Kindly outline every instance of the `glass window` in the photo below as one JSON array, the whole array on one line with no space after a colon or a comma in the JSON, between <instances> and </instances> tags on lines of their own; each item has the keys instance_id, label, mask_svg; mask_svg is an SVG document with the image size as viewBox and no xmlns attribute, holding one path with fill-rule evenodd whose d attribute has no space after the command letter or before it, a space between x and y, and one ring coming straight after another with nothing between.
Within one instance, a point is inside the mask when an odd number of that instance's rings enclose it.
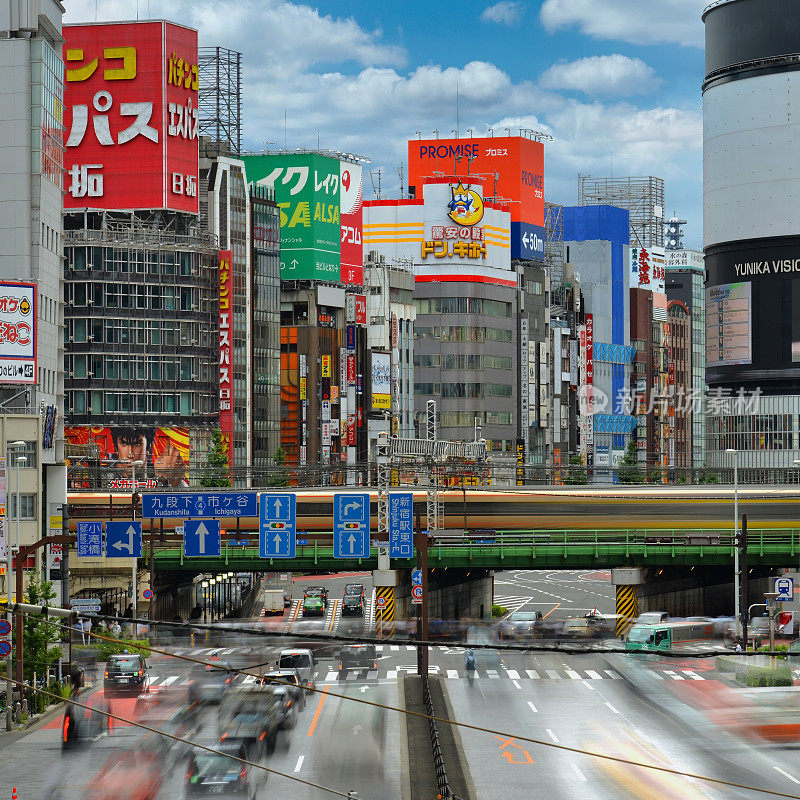
<instances>
[{"instance_id":1,"label":"glass window","mask_svg":"<svg viewBox=\"0 0 800 800\"><path fill-rule=\"evenodd\" d=\"M83 391L75 391L70 393L72 396L72 404L71 411L76 414L86 414L86 393Z\"/></svg>"},{"instance_id":2,"label":"glass window","mask_svg":"<svg viewBox=\"0 0 800 800\"><path fill-rule=\"evenodd\" d=\"M72 358L72 378L87 378L87 359L86 355L74 355Z\"/></svg>"},{"instance_id":3,"label":"glass window","mask_svg":"<svg viewBox=\"0 0 800 800\"><path fill-rule=\"evenodd\" d=\"M19 494L19 513L17 513L17 497L16 493L9 493L8 500L9 516L11 519L28 520L37 520L37 494Z\"/></svg>"},{"instance_id":4,"label":"glass window","mask_svg":"<svg viewBox=\"0 0 800 800\"><path fill-rule=\"evenodd\" d=\"M18 462L21 469L32 469L38 467L37 450L35 441L25 441L24 445L16 448L9 448L8 453L9 458L8 463L8 467L16 467Z\"/></svg>"},{"instance_id":5,"label":"glass window","mask_svg":"<svg viewBox=\"0 0 800 800\"><path fill-rule=\"evenodd\" d=\"M189 392L180 392L180 414L183 416L187 416L191 415L192 411L192 394Z\"/></svg>"}]
</instances>

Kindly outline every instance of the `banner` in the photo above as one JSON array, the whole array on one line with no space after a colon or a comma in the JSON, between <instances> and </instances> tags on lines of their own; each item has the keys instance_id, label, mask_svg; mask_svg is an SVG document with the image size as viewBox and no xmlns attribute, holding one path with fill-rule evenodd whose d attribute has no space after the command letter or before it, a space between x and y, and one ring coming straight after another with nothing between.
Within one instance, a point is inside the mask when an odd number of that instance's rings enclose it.
<instances>
[{"instance_id":1,"label":"banner","mask_svg":"<svg viewBox=\"0 0 800 800\"><path fill-rule=\"evenodd\" d=\"M372 351L372 378L371 382L372 400L371 405L372 409L391 409L391 358L389 353L384 352Z\"/></svg>"},{"instance_id":2,"label":"banner","mask_svg":"<svg viewBox=\"0 0 800 800\"><path fill-rule=\"evenodd\" d=\"M232 351L232 343L231 338L233 278L232 273L232 250L219 251L219 418L222 446L228 457L229 466L232 465L232 439L234 419L232 391L233 384Z\"/></svg>"},{"instance_id":3,"label":"banner","mask_svg":"<svg viewBox=\"0 0 800 800\"><path fill-rule=\"evenodd\" d=\"M37 292L35 283L0 282L0 384L37 384L37 309L36 304Z\"/></svg>"}]
</instances>

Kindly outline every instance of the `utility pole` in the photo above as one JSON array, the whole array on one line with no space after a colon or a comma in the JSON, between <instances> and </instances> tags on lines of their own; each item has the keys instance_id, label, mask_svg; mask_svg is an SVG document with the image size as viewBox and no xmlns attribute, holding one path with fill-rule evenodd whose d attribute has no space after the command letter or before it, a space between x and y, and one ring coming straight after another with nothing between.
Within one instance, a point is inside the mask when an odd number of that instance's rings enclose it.
<instances>
[{"instance_id":1,"label":"utility pole","mask_svg":"<svg viewBox=\"0 0 800 800\"><path fill-rule=\"evenodd\" d=\"M429 538L427 533L421 530L421 515L417 511L416 516L415 547L417 568L421 570L422 578L422 601L417 610L417 639L427 643L429 634L429 605L428 582L428 550ZM429 654L427 644L419 644L417 650L418 674L428 676Z\"/></svg>"},{"instance_id":2,"label":"utility pole","mask_svg":"<svg viewBox=\"0 0 800 800\"><path fill-rule=\"evenodd\" d=\"M748 590L747 538L747 514L742 514L741 525L739 534L737 538L736 546L739 553L740 575L740 606L742 619L743 643L745 652L747 648L748 634Z\"/></svg>"}]
</instances>

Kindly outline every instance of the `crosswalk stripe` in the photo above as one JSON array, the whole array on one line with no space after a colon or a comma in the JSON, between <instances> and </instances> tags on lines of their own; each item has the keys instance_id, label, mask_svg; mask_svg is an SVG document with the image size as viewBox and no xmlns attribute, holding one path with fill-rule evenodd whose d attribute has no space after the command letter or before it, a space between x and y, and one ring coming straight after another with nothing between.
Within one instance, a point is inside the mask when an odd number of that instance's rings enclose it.
<instances>
[{"instance_id":1,"label":"crosswalk stripe","mask_svg":"<svg viewBox=\"0 0 800 800\"><path fill-rule=\"evenodd\" d=\"M540 679L541 677L539 673L536 670L526 669L526 672L528 676L532 679Z\"/></svg>"},{"instance_id":2,"label":"crosswalk stripe","mask_svg":"<svg viewBox=\"0 0 800 800\"><path fill-rule=\"evenodd\" d=\"M488 678L493 679L497 679L500 677L497 670L486 670L486 674Z\"/></svg>"},{"instance_id":3,"label":"crosswalk stripe","mask_svg":"<svg viewBox=\"0 0 800 800\"><path fill-rule=\"evenodd\" d=\"M565 671L569 678L575 680L580 680L581 678L580 674L577 672L571 669L565 669Z\"/></svg>"},{"instance_id":4,"label":"crosswalk stripe","mask_svg":"<svg viewBox=\"0 0 800 800\"><path fill-rule=\"evenodd\" d=\"M556 680L560 680L561 676L557 671L549 669L544 670L548 676L552 679Z\"/></svg>"},{"instance_id":5,"label":"crosswalk stripe","mask_svg":"<svg viewBox=\"0 0 800 800\"><path fill-rule=\"evenodd\" d=\"M448 669L447 672L447 678L451 679L455 679L459 678L459 674L457 670L452 669Z\"/></svg>"},{"instance_id":6,"label":"crosswalk stripe","mask_svg":"<svg viewBox=\"0 0 800 800\"><path fill-rule=\"evenodd\" d=\"M604 670L604 671L610 678L615 679L621 679L621 676L617 673L612 670Z\"/></svg>"},{"instance_id":7,"label":"crosswalk stripe","mask_svg":"<svg viewBox=\"0 0 800 800\"><path fill-rule=\"evenodd\" d=\"M506 673L509 679L516 680L518 680L520 676L519 675L518 671L516 670L509 669Z\"/></svg>"},{"instance_id":8,"label":"crosswalk stripe","mask_svg":"<svg viewBox=\"0 0 800 800\"><path fill-rule=\"evenodd\" d=\"M242 680L242 684L251 684L256 682L256 677L253 675L248 675Z\"/></svg>"},{"instance_id":9,"label":"crosswalk stripe","mask_svg":"<svg viewBox=\"0 0 800 800\"><path fill-rule=\"evenodd\" d=\"M179 680L180 676L175 675L167 677L162 683L163 684L160 685L165 687L170 685L176 681Z\"/></svg>"},{"instance_id":10,"label":"crosswalk stripe","mask_svg":"<svg viewBox=\"0 0 800 800\"><path fill-rule=\"evenodd\" d=\"M683 670L683 673L693 680L704 680L704 678L696 673L692 670Z\"/></svg>"},{"instance_id":11,"label":"crosswalk stripe","mask_svg":"<svg viewBox=\"0 0 800 800\"><path fill-rule=\"evenodd\" d=\"M390 647L391 651L395 651L393 652L399 651L400 647L396 645L391 645Z\"/></svg>"},{"instance_id":12,"label":"crosswalk stripe","mask_svg":"<svg viewBox=\"0 0 800 800\"><path fill-rule=\"evenodd\" d=\"M406 647L407 652L408 651L414 651L416 650L416 646L408 645Z\"/></svg>"},{"instance_id":13,"label":"crosswalk stripe","mask_svg":"<svg viewBox=\"0 0 800 800\"><path fill-rule=\"evenodd\" d=\"M387 679L392 680L397 678L397 670L389 670L387 673Z\"/></svg>"},{"instance_id":14,"label":"crosswalk stripe","mask_svg":"<svg viewBox=\"0 0 800 800\"><path fill-rule=\"evenodd\" d=\"M674 680L685 680L685 679L682 675L678 675L678 674L671 670L664 670L664 673Z\"/></svg>"},{"instance_id":15,"label":"crosswalk stripe","mask_svg":"<svg viewBox=\"0 0 800 800\"><path fill-rule=\"evenodd\" d=\"M326 682L332 682L338 680L338 672L334 671L329 671L326 676L325 681Z\"/></svg>"},{"instance_id":16,"label":"crosswalk stripe","mask_svg":"<svg viewBox=\"0 0 800 800\"><path fill-rule=\"evenodd\" d=\"M585 670L586 674L592 679L602 679L602 676L597 672L593 670Z\"/></svg>"},{"instance_id":17,"label":"crosswalk stripe","mask_svg":"<svg viewBox=\"0 0 800 800\"><path fill-rule=\"evenodd\" d=\"M376 652L383 652L384 648L384 646L382 645L376 645L375 648Z\"/></svg>"}]
</instances>

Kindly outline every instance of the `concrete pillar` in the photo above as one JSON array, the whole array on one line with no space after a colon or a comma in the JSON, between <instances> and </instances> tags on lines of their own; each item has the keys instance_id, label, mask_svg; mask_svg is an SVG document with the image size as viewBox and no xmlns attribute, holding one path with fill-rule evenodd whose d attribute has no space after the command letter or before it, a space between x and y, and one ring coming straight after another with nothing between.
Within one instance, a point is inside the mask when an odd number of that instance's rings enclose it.
<instances>
[{"instance_id":1,"label":"concrete pillar","mask_svg":"<svg viewBox=\"0 0 800 800\"><path fill-rule=\"evenodd\" d=\"M644 581L643 569L638 567L630 568L612 568L612 583L616 589L616 612L618 616L616 627L616 635L621 638L626 636L639 614L637 586L641 585Z\"/></svg>"},{"instance_id":2,"label":"concrete pillar","mask_svg":"<svg viewBox=\"0 0 800 800\"><path fill-rule=\"evenodd\" d=\"M394 632L396 596L395 587L400 586L402 581L401 570L374 570L372 574L375 591L375 607L373 611L375 622L375 631L378 636L392 637Z\"/></svg>"}]
</instances>

